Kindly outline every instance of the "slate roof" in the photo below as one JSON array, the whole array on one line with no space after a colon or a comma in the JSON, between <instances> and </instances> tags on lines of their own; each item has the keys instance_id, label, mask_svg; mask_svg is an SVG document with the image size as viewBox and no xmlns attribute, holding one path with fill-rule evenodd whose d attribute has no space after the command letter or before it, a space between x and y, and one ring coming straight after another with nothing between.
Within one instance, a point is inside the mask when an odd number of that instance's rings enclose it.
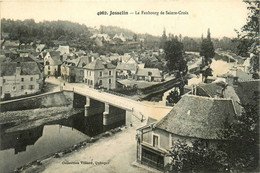
<instances>
[{"instance_id":1,"label":"slate roof","mask_svg":"<svg viewBox=\"0 0 260 173\"><path fill-rule=\"evenodd\" d=\"M223 92L227 85L225 82L221 81L217 82L215 82L207 84L204 83L200 83L197 87L197 95L204 96L213 97L217 96L218 97L223 97L223 95L222 90Z\"/></svg>"},{"instance_id":2,"label":"slate roof","mask_svg":"<svg viewBox=\"0 0 260 173\"><path fill-rule=\"evenodd\" d=\"M40 52L43 51L44 47L45 49L45 44L41 44L37 45L36 51Z\"/></svg>"},{"instance_id":3,"label":"slate roof","mask_svg":"<svg viewBox=\"0 0 260 173\"><path fill-rule=\"evenodd\" d=\"M154 127L167 131L174 134L186 137L192 137L204 139L224 139L223 135L221 131L224 127L224 123L227 119L227 122L232 122L235 114L234 108L231 100L227 99L217 99L205 97L190 95L184 95L182 98L173 108L163 119L156 123Z\"/></svg>"},{"instance_id":4,"label":"slate roof","mask_svg":"<svg viewBox=\"0 0 260 173\"><path fill-rule=\"evenodd\" d=\"M259 106L260 103L256 100L259 99L260 93L260 81L258 78L257 80L238 82L237 87L235 87L235 90L241 102L241 104L245 105L248 104L253 104L253 105L257 104Z\"/></svg>"},{"instance_id":5,"label":"slate roof","mask_svg":"<svg viewBox=\"0 0 260 173\"><path fill-rule=\"evenodd\" d=\"M15 75L16 71L16 67L21 67L21 71L20 75L32 75L41 74L41 72L36 62L20 62L19 64L16 62L4 62L6 63L1 63L0 70L1 73L0 74L2 76L11 76Z\"/></svg>"},{"instance_id":6,"label":"slate roof","mask_svg":"<svg viewBox=\"0 0 260 173\"><path fill-rule=\"evenodd\" d=\"M91 62L91 57L85 56L81 56L79 59L79 61L77 65L77 67L84 67Z\"/></svg>"},{"instance_id":7,"label":"slate roof","mask_svg":"<svg viewBox=\"0 0 260 173\"><path fill-rule=\"evenodd\" d=\"M134 64L120 63L122 64L118 64L116 68L118 70L125 70L136 71L137 70L137 66Z\"/></svg>"},{"instance_id":8,"label":"slate roof","mask_svg":"<svg viewBox=\"0 0 260 173\"><path fill-rule=\"evenodd\" d=\"M161 75L159 69L155 68L144 68L142 69L138 69L137 74L135 75L140 76L148 76L148 72L151 72L153 74L150 76L155 77L161 77Z\"/></svg>"},{"instance_id":9,"label":"slate roof","mask_svg":"<svg viewBox=\"0 0 260 173\"><path fill-rule=\"evenodd\" d=\"M58 49L56 50L60 52L60 54L69 54L69 46L67 45L59 45Z\"/></svg>"},{"instance_id":10,"label":"slate roof","mask_svg":"<svg viewBox=\"0 0 260 173\"><path fill-rule=\"evenodd\" d=\"M99 59L97 59L93 61L85 66L86 69L95 70L102 70L106 68L108 69L112 69L116 68L113 64L104 62Z\"/></svg>"}]
</instances>

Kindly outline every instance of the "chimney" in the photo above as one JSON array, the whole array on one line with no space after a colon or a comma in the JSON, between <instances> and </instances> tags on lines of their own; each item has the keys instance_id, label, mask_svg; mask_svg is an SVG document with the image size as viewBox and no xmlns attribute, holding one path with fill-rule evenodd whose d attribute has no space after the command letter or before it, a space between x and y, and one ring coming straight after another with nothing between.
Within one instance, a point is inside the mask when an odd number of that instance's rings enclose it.
<instances>
[{"instance_id":1,"label":"chimney","mask_svg":"<svg viewBox=\"0 0 260 173\"><path fill-rule=\"evenodd\" d=\"M20 62L17 62L16 69L16 75L20 75L21 73L21 69Z\"/></svg>"}]
</instances>

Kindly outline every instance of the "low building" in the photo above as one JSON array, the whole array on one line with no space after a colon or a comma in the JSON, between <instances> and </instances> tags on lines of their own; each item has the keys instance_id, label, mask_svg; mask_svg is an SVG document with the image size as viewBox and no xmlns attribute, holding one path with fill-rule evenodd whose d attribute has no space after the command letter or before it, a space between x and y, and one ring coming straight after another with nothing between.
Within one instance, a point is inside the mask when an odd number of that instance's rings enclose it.
<instances>
[{"instance_id":1,"label":"low building","mask_svg":"<svg viewBox=\"0 0 260 173\"><path fill-rule=\"evenodd\" d=\"M138 67L138 65L136 64L120 63L119 62L116 68L117 77L122 79L126 79L134 77L135 73L136 74Z\"/></svg>"},{"instance_id":2,"label":"low building","mask_svg":"<svg viewBox=\"0 0 260 173\"><path fill-rule=\"evenodd\" d=\"M171 162L170 157L168 157L168 151L175 145L177 141L182 141L191 146L194 141L200 139L206 142L210 146L215 147L218 141L225 140L223 132L224 128L224 122L230 123L234 120L235 112L232 100L228 99L220 99L190 95L184 95L181 100L177 103L167 115L159 121L145 126L138 129L137 140L137 161L140 163L159 170L164 171L166 166Z\"/></svg>"},{"instance_id":3,"label":"low building","mask_svg":"<svg viewBox=\"0 0 260 173\"><path fill-rule=\"evenodd\" d=\"M116 68L113 64L106 62L102 61L98 58L85 66L84 69L84 80L87 85L92 88L98 88L115 89L116 87Z\"/></svg>"},{"instance_id":4,"label":"low building","mask_svg":"<svg viewBox=\"0 0 260 173\"><path fill-rule=\"evenodd\" d=\"M38 64L36 62L32 61L27 61L29 62L5 62L1 63L0 70L1 71L0 76L0 95L2 99L7 99L12 97L16 97L29 94L33 94L38 92L41 91L43 84L43 75Z\"/></svg>"},{"instance_id":5,"label":"low building","mask_svg":"<svg viewBox=\"0 0 260 173\"><path fill-rule=\"evenodd\" d=\"M162 80L162 76L159 70L160 69L154 68L145 68L141 69L138 69L136 74L135 77L136 80L143 80L151 82L153 81L160 82Z\"/></svg>"}]
</instances>

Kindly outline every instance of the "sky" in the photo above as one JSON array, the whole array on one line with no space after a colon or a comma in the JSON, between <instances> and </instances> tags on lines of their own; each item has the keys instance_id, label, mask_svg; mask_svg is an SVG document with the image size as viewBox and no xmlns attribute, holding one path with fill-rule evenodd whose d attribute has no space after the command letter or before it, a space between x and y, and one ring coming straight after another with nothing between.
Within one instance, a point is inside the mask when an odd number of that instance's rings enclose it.
<instances>
[{"instance_id":1,"label":"sky","mask_svg":"<svg viewBox=\"0 0 260 173\"><path fill-rule=\"evenodd\" d=\"M97 0L87 1L79 0L75 1L69 0L61 0L53 2L48 1L30 1L8 1L0 2L0 16L4 18L24 20L25 19L33 19L37 22L46 20L50 21L55 20L66 20L82 24L86 24L87 26L99 28L100 25L111 25L132 30L137 33L147 33L161 37L164 27L167 34L170 33L176 35L182 34L182 36L199 37L203 34L206 36L209 27L213 38L220 38L224 36L229 37L236 37L235 29L239 29L246 23L247 13L246 4L240 0L174 0L170 1L164 0L156 0L128 1L124 2L120 0L109 1L107 0ZM111 11L119 12L123 11L128 12L128 15L109 15ZM166 15L166 11L176 12L178 14L170 15ZM142 14L142 11L150 13L159 12L159 15L150 14ZM98 15L98 13L103 11L106 11L108 15ZM160 14L161 10L165 14ZM135 12L140 12L140 14L135 14Z\"/></svg>"}]
</instances>

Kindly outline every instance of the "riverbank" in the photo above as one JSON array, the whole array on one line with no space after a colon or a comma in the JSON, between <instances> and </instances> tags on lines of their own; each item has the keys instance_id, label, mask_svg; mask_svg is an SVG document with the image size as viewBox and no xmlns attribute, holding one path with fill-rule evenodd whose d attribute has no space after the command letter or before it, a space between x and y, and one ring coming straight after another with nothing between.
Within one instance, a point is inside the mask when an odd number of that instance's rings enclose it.
<instances>
[{"instance_id":1,"label":"riverbank","mask_svg":"<svg viewBox=\"0 0 260 173\"><path fill-rule=\"evenodd\" d=\"M0 120L1 133L9 133L11 132L25 130L40 126L52 121L68 118L73 115L80 113L82 110L69 107L54 107L50 108L42 108L30 110L13 111L3 112L1 113Z\"/></svg>"},{"instance_id":2,"label":"riverbank","mask_svg":"<svg viewBox=\"0 0 260 173\"><path fill-rule=\"evenodd\" d=\"M152 172L145 169L137 167L132 164L136 159L136 129L144 124L139 121L134 121L132 126L124 126L108 131L88 140L82 142L69 148L64 151L57 152L49 156L33 162L22 167L16 170L16 172L32 173L43 172L59 172L63 173L82 172L96 172L100 173L111 172L111 173L122 172L140 173L143 172L145 173Z\"/></svg>"}]
</instances>

